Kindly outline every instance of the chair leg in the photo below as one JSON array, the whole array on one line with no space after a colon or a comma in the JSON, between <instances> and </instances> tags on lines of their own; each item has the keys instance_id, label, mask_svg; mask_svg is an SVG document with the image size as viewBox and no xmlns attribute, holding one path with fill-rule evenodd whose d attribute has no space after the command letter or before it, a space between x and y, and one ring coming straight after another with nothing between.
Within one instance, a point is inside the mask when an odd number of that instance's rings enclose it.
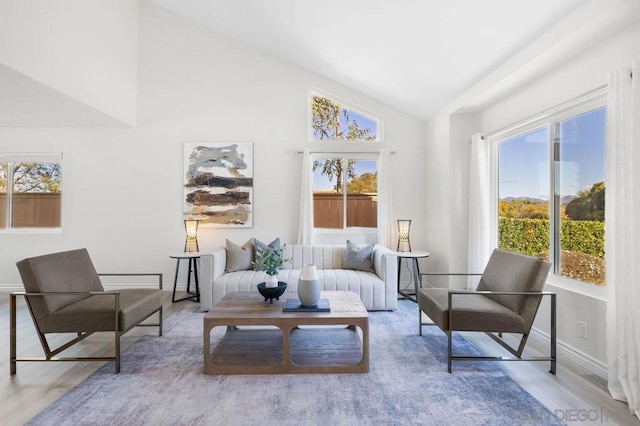
<instances>
[{"instance_id":1,"label":"chair leg","mask_svg":"<svg viewBox=\"0 0 640 426\"><path fill-rule=\"evenodd\" d=\"M448 369L448 373L452 373L452 332L450 329L448 332L447 330L448 346L447 353Z\"/></svg>"},{"instance_id":2,"label":"chair leg","mask_svg":"<svg viewBox=\"0 0 640 426\"><path fill-rule=\"evenodd\" d=\"M160 307L159 312L159 336L160 338L163 334L163 307Z\"/></svg>"},{"instance_id":3,"label":"chair leg","mask_svg":"<svg viewBox=\"0 0 640 426\"><path fill-rule=\"evenodd\" d=\"M117 375L120 371L121 366L120 359L120 340L121 334L120 332L116 330L115 333L115 372Z\"/></svg>"},{"instance_id":4,"label":"chair leg","mask_svg":"<svg viewBox=\"0 0 640 426\"><path fill-rule=\"evenodd\" d=\"M419 307L418 312L418 318L419 332L419 336L422 336L422 312Z\"/></svg>"},{"instance_id":5,"label":"chair leg","mask_svg":"<svg viewBox=\"0 0 640 426\"><path fill-rule=\"evenodd\" d=\"M556 349L557 351L556 342L556 308L557 310L556 301L556 294L552 294L550 304L550 312L551 317L550 320L550 354L551 358L550 365L550 373L556 375Z\"/></svg>"},{"instance_id":6,"label":"chair leg","mask_svg":"<svg viewBox=\"0 0 640 426\"><path fill-rule=\"evenodd\" d=\"M16 352L17 354L16 347L16 295L11 294L10 297L10 375L16 375L16 357L17 359Z\"/></svg>"}]
</instances>

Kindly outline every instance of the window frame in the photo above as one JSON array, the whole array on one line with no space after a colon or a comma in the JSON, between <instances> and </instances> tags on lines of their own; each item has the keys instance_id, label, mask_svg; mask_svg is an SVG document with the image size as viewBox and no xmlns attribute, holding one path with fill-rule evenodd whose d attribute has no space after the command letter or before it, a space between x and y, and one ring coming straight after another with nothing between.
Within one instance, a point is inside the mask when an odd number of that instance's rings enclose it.
<instances>
[{"instance_id":1,"label":"window frame","mask_svg":"<svg viewBox=\"0 0 640 426\"><path fill-rule=\"evenodd\" d=\"M490 162L490 174L491 224L490 231L492 248L498 248L499 194L498 169L499 165L499 148L500 142L535 130L544 127L549 127L549 174L550 178L549 187L550 198L549 202L550 234L550 258L552 262L552 268L546 282L557 287L605 301L607 297L607 287L563 276L556 272L556 262L560 241L557 228L557 209L555 193L556 180L554 150L555 125L563 121L603 107L608 107L605 87L577 100L566 102L561 107L549 110L530 120L510 126L501 131L489 136ZM605 137L605 147L607 142Z\"/></svg>"},{"instance_id":2,"label":"window frame","mask_svg":"<svg viewBox=\"0 0 640 426\"><path fill-rule=\"evenodd\" d=\"M11 227L11 219L13 215L13 185L9 179L14 175L10 172L7 178L6 207L6 223L4 228L0 228L0 234L37 234L62 233L62 203L63 191L60 192L60 210L61 222L59 227ZM0 163L7 163L13 166L18 163L52 163L59 164L62 168L63 162L63 157L62 153L0 153ZM60 180L62 188L62 175Z\"/></svg>"},{"instance_id":3,"label":"window frame","mask_svg":"<svg viewBox=\"0 0 640 426\"><path fill-rule=\"evenodd\" d=\"M374 228L357 226L353 227L347 226L347 195L346 186L348 182L343 175L343 183L344 189L342 193L343 199L343 228L323 228L313 227L313 232L320 235L341 234L348 233L366 236L377 235L378 225ZM310 154L312 161L318 159L324 159L339 158L344 161L348 160L365 161L376 161L376 172L379 173L379 162L380 158L378 153L357 153L351 152L347 153L341 152L315 152ZM314 172L310 170L312 182ZM312 183L312 199L314 189ZM380 188L376 188L378 194Z\"/></svg>"},{"instance_id":4,"label":"window frame","mask_svg":"<svg viewBox=\"0 0 640 426\"><path fill-rule=\"evenodd\" d=\"M383 123L381 115L365 108L317 88L312 88L308 94L308 142L313 145L322 144L335 144L342 145L347 144L352 145L367 144L365 145L380 144L384 142L383 133ZM377 135L375 140L324 140L314 139L313 130L313 115L312 104L314 96L326 98L344 108L355 112L366 117L371 120L376 122L377 126Z\"/></svg>"}]
</instances>

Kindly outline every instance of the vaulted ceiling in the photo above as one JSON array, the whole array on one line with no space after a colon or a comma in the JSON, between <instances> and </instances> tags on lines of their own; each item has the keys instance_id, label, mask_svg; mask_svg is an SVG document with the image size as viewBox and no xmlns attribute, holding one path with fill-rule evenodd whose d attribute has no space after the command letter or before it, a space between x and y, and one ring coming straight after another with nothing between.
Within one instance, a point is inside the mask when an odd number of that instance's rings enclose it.
<instances>
[{"instance_id":1,"label":"vaulted ceiling","mask_svg":"<svg viewBox=\"0 0 640 426\"><path fill-rule=\"evenodd\" d=\"M201 24L363 92L399 109L422 118L427 118L528 45L584 4L585 0L374 0L149 0L154 3Z\"/></svg>"}]
</instances>

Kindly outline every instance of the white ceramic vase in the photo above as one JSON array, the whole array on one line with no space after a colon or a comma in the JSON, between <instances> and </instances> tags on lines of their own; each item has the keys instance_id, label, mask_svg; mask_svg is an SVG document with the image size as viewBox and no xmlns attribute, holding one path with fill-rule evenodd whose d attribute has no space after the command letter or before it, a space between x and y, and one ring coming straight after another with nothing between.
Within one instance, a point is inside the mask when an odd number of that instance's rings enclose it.
<instances>
[{"instance_id":1,"label":"white ceramic vase","mask_svg":"<svg viewBox=\"0 0 640 426\"><path fill-rule=\"evenodd\" d=\"M320 298L321 286L317 273L315 265L304 265L302 269L298 283L298 294L300 301L303 306L316 306Z\"/></svg>"},{"instance_id":2,"label":"white ceramic vase","mask_svg":"<svg viewBox=\"0 0 640 426\"><path fill-rule=\"evenodd\" d=\"M278 282L277 275L271 275L267 273L265 279L265 287L268 288L273 288L278 287Z\"/></svg>"}]
</instances>

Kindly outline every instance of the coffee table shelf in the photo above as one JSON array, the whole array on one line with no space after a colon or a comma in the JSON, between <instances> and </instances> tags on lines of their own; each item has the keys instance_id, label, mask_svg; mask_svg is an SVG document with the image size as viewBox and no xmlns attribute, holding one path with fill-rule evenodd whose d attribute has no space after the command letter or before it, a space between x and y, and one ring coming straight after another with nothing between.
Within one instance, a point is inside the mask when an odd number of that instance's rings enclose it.
<instances>
[{"instance_id":1,"label":"coffee table shelf","mask_svg":"<svg viewBox=\"0 0 640 426\"><path fill-rule=\"evenodd\" d=\"M282 312L282 303L272 305L266 304L257 294L239 292L226 295L204 318L204 374L294 374L333 373L368 373L369 364L368 343L368 314L357 294L350 292L323 292L322 296L330 299L332 312L311 313ZM227 332L211 352L211 330L219 326L227 326ZM238 328L238 326L273 326L270 328L260 327Z\"/></svg>"}]
</instances>

